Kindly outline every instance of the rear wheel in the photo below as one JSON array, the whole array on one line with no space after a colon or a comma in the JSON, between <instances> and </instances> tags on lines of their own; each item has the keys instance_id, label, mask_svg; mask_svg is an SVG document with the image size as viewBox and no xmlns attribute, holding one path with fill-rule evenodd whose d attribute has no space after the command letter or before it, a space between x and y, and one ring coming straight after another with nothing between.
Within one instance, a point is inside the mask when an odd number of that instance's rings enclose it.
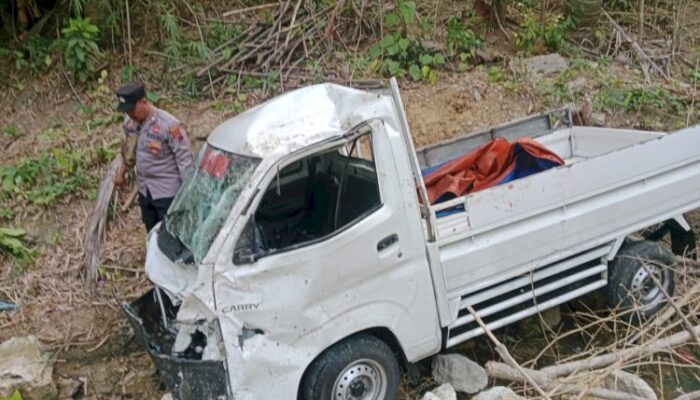
<instances>
[{"instance_id":1,"label":"rear wheel","mask_svg":"<svg viewBox=\"0 0 700 400\"><path fill-rule=\"evenodd\" d=\"M345 340L335 345L324 352L312 363L303 379L300 398L306 400L324 399L343 400L393 400L397 398L400 375L399 365L391 349L385 343L373 336L367 335L358 335Z\"/></svg>"},{"instance_id":2,"label":"rear wheel","mask_svg":"<svg viewBox=\"0 0 700 400\"><path fill-rule=\"evenodd\" d=\"M675 262L673 254L656 242L642 240L624 245L620 250L611 264L610 274L607 289L607 298L610 306L619 306L625 309L632 309L631 322L638 323L651 317L663 307L665 301L665 297L661 289L672 296L675 286L673 268ZM662 288L658 287L652 275L660 282Z\"/></svg>"}]
</instances>

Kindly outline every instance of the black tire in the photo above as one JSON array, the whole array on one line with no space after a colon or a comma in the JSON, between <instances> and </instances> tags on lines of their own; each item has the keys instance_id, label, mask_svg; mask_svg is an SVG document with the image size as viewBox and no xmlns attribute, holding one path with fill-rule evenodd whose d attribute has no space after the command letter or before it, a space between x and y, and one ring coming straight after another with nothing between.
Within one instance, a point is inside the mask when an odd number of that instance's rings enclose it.
<instances>
[{"instance_id":1,"label":"black tire","mask_svg":"<svg viewBox=\"0 0 700 400\"><path fill-rule=\"evenodd\" d=\"M374 400L396 400L400 379L400 370L397 360L389 346L379 339L370 335L357 335L340 342L325 351L312 363L302 379L299 398L303 400L347 400L351 399Z\"/></svg>"},{"instance_id":2,"label":"black tire","mask_svg":"<svg viewBox=\"0 0 700 400\"><path fill-rule=\"evenodd\" d=\"M675 288L673 268L675 262L673 254L656 242L643 240L624 244L610 265L608 284L606 290L606 297L610 306L624 309L637 308L630 315L626 314L623 319L638 324L652 316L665 305L665 297L643 266L644 264L657 277L666 293L672 296ZM643 264L643 260L650 260Z\"/></svg>"}]
</instances>

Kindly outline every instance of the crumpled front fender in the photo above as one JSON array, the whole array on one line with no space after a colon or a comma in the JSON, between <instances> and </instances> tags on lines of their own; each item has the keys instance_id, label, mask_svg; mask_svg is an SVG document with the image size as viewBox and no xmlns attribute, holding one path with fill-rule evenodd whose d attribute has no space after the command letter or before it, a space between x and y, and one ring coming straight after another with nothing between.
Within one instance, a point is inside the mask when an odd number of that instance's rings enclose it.
<instances>
[{"instance_id":1,"label":"crumpled front fender","mask_svg":"<svg viewBox=\"0 0 700 400\"><path fill-rule=\"evenodd\" d=\"M210 360L194 359L174 356L170 354L174 340L173 335L163 326L160 306L157 302L153 289L131 304L120 302L122 308L134 331L136 338L151 357L157 368L176 400L228 400L228 375L225 360Z\"/></svg>"}]
</instances>

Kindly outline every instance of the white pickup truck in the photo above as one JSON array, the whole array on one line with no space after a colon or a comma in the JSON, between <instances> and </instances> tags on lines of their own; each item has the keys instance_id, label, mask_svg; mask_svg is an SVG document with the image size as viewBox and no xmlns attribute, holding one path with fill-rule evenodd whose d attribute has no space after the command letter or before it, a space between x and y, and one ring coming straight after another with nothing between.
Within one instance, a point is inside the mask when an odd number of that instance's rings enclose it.
<instances>
[{"instance_id":1,"label":"white pickup truck","mask_svg":"<svg viewBox=\"0 0 700 400\"><path fill-rule=\"evenodd\" d=\"M220 125L210 135L196 162L196 170L181 188L164 222L148 234L146 272L157 288L123 308L140 341L147 348L176 399L396 399L401 368L485 332L468 309L470 305L490 329L495 329L605 286L613 305L638 306L631 316L638 320L661 308L665 299L649 275L653 273L669 292L673 290L672 253L653 241L628 239L631 234L660 223L670 225L675 247L694 251L694 236L682 214L700 206L700 126L671 134L572 126L567 111L545 114L415 151L396 82L391 80L391 91L372 93L330 84L314 85L279 96ZM528 135L564 160L564 165L434 205L420 201L428 198L421 171L467 153L497 136L512 140ZM639 258L655 261L644 268Z\"/></svg>"}]
</instances>

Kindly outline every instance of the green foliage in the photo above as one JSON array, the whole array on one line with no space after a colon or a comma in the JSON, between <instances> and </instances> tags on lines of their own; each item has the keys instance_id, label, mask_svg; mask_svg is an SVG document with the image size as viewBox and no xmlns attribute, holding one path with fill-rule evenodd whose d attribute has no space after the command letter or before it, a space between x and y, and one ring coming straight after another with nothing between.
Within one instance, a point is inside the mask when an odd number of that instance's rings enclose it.
<instances>
[{"instance_id":1,"label":"green foliage","mask_svg":"<svg viewBox=\"0 0 700 400\"><path fill-rule=\"evenodd\" d=\"M81 82L86 82L90 76L96 72L96 61L102 57L99 47L96 41L99 33L99 28L95 25L91 23L89 18L73 18L68 21L68 26L62 29L64 37L61 44L66 65L76 79Z\"/></svg>"},{"instance_id":2,"label":"green foliage","mask_svg":"<svg viewBox=\"0 0 700 400\"><path fill-rule=\"evenodd\" d=\"M375 60L373 64L382 74L392 76L403 76L407 74L414 80L427 80L434 83L438 80L435 70L443 66L446 61L443 55L438 52L430 51L424 48L421 43L421 37L416 34L421 32L416 23L416 2L399 0L396 9L388 13L385 17L384 24L391 31L369 50L369 57Z\"/></svg>"},{"instance_id":3,"label":"green foliage","mask_svg":"<svg viewBox=\"0 0 700 400\"><path fill-rule=\"evenodd\" d=\"M635 87L629 88L613 82L604 85L604 89L596 96L596 105L598 108L619 109L630 111L645 111L651 114L659 112L664 112L673 115L685 115L690 102L689 99L670 93L668 90L660 86L653 86Z\"/></svg>"},{"instance_id":4,"label":"green foliage","mask_svg":"<svg viewBox=\"0 0 700 400\"><path fill-rule=\"evenodd\" d=\"M0 199L13 199L18 202L27 201L33 204L47 206L53 204L59 197L97 185L97 177L89 174L94 166L102 164L114 158L117 151L109 147L86 151L81 151L68 147L57 147L33 157L25 157L14 165L0 167Z\"/></svg>"},{"instance_id":5,"label":"green foliage","mask_svg":"<svg viewBox=\"0 0 700 400\"><path fill-rule=\"evenodd\" d=\"M503 69L497 66L490 66L487 72L487 80L491 83L497 83L503 81L505 77Z\"/></svg>"},{"instance_id":6,"label":"green foliage","mask_svg":"<svg viewBox=\"0 0 700 400\"><path fill-rule=\"evenodd\" d=\"M120 75L122 84L123 83L131 82L131 81L135 80L136 73L138 72L138 68L136 66L132 65L126 65L121 68Z\"/></svg>"},{"instance_id":7,"label":"green foliage","mask_svg":"<svg viewBox=\"0 0 700 400\"><path fill-rule=\"evenodd\" d=\"M29 70L34 73L44 73L53 63L53 59L51 55L51 40L38 35L30 35L25 41L21 42L14 52L15 69L19 71L25 70Z\"/></svg>"},{"instance_id":8,"label":"green foliage","mask_svg":"<svg viewBox=\"0 0 700 400\"><path fill-rule=\"evenodd\" d=\"M2 135L12 138L17 138L22 137L24 133L21 127L16 124L13 123L9 123L3 127L1 133L2 131Z\"/></svg>"},{"instance_id":9,"label":"green foliage","mask_svg":"<svg viewBox=\"0 0 700 400\"><path fill-rule=\"evenodd\" d=\"M539 15L536 14L533 9L527 8L522 10L524 17L522 24L522 29L515 37L515 44L517 48L527 53L531 53L539 48L544 47L551 51L556 51L560 49L566 40L565 34L571 22L558 14L549 15L546 21L541 21Z\"/></svg>"},{"instance_id":10,"label":"green foliage","mask_svg":"<svg viewBox=\"0 0 700 400\"><path fill-rule=\"evenodd\" d=\"M26 231L22 229L0 227L0 254L7 253L21 260L32 258L36 253L29 248L28 248L23 241L23 237L26 235ZM17 391L10 399L21 398L21 397Z\"/></svg>"},{"instance_id":11,"label":"green foliage","mask_svg":"<svg viewBox=\"0 0 700 400\"><path fill-rule=\"evenodd\" d=\"M471 30L463 26L459 19L454 17L450 17L447 22L447 30L446 41L447 49L450 55L453 56L459 55L461 60L463 54L472 59L476 55L476 51L481 48L484 42L483 38L478 35Z\"/></svg>"}]
</instances>

